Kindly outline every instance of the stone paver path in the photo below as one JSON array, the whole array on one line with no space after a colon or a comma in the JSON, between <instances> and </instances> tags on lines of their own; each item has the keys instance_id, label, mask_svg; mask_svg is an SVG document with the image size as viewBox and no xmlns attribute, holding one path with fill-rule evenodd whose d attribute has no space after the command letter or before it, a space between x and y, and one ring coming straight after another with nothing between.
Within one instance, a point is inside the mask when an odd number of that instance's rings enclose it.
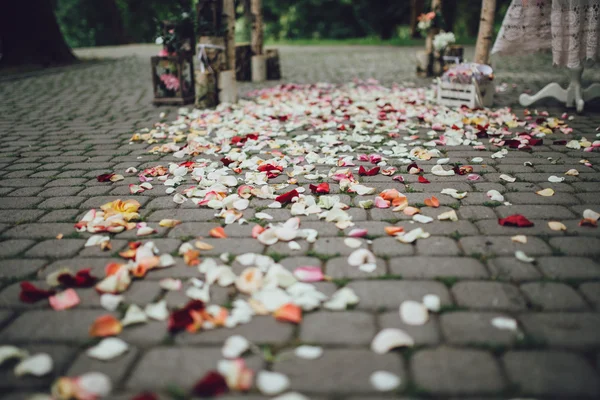
<instances>
[{"instance_id":1,"label":"stone paver path","mask_svg":"<svg viewBox=\"0 0 600 400\"><path fill-rule=\"evenodd\" d=\"M176 118L176 108L151 106L150 66L146 56L155 50L151 47L85 51L85 55L138 55L0 80L0 195L0 344L15 344L34 352L46 352L54 358L54 372L44 377L15 378L11 364L0 367L0 399L25 399L28 393L46 392L56 377L100 370L112 379L116 392L109 399L128 399L145 388L164 393L169 384L187 389L204 373L216 367L224 339L237 332L277 356L266 361L254 355L246 358L249 366L257 370L266 367L290 376L291 388L313 399L373 400L388 399L508 399L522 397L541 399L598 399L600 395L600 229L577 226L585 209L600 211L600 154L553 145L551 139L596 138L600 114L592 109L568 122L573 129L571 136L552 135L530 153L510 149L506 158L490 159L491 151L474 151L470 146L442 147L452 161L484 157L486 167L476 167L482 178L469 182L462 176L433 179L431 184L394 185L414 205L435 194L443 201L441 207L423 213L434 216L455 208L459 222L436 221L423 226L433 237L404 245L383 234L384 227L394 225L411 228L408 216L379 209L363 210L348 196L354 223L374 234L368 247L377 255L378 271L371 276L347 266L349 250L335 225L314 219L304 224L319 231L319 240L294 252L282 244L266 247L251 238L249 229L227 226L228 239L206 239L216 248L206 254L258 252L274 257L288 270L303 265L319 265L334 280L316 284L328 296L340 286L351 287L361 300L353 309L342 311L317 310L306 314L300 327L274 321L270 316L256 317L248 325L194 334L170 335L164 321L126 328L120 337L133 347L128 353L109 362L94 361L84 353L93 342L87 334L93 320L104 313L94 289L77 289L83 302L72 311L52 311L45 301L31 305L19 301L19 282L26 280L43 285L46 275L62 267L88 268L101 277L107 262L120 260L117 253L137 238L130 232L114 236L111 251L83 247L89 234L76 233L73 226L87 211L117 198L137 198L143 220L155 226L161 219L176 218L184 222L175 228L162 228L150 238L162 252L175 254L181 244L214 228L214 212L188 204L177 205L161 186L132 197L127 190L132 178L113 183L98 183L96 175L111 172L123 174L128 167L145 168L182 160L169 155L147 153L153 145L129 142L133 132L153 125L165 111L169 120ZM285 82L349 82L354 78L378 78L384 83L415 81L411 56L414 50L385 47L287 47L280 49ZM495 60L498 83L506 83L506 91L498 95L498 105L515 104L518 92L536 89L553 78L564 82L561 72L548 66L548 55ZM144 306L164 296L157 281L166 277L188 278L199 274L177 258L177 265L134 282L125 294L127 302ZM421 300L426 293L439 295L443 307L423 326L407 326L398 316L398 305L406 300ZM370 350L370 342L381 328L402 328L415 339L415 347L378 356ZM377 394L367 378L374 370L389 370L401 378L400 388L389 394ZM316 360L301 360L290 353L300 342L324 346L324 355ZM532 228L500 227L497 219L521 213L536 223ZM496 329L490 320L502 316L518 320L518 331ZM439 194L447 185L469 193L461 202ZM489 189L499 190L512 205L497 205L485 196ZM366 178L364 182L381 190L391 187L389 177ZM169 307L181 306L187 300L181 291L165 295ZM580 170L580 176L567 176L564 183L548 183L549 175L563 176L571 167ZM214 290L211 301L222 305L230 301L228 290ZM289 216L264 209L265 202L251 202L251 214L263 210L286 220ZM533 264L515 260L514 250L521 249L537 260ZM566 232L549 230L547 220L559 220L567 226ZM255 391L247 396L224 396L223 399L266 399ZM542 197L533 192L550 187L557 191L553 197ZM527 244L514 244L512 235L527 235ZM586 72L585 80L600 80L597 70ZM559 117L563 110L550 103L549 112ZM517 177L513 184L500 179L501 173ZM244 82L240 87L242 94L257 87ZM429 171L435 160L418 162ZM579 163L585 157L593 167Z\"/></svg>"}]
</instances>

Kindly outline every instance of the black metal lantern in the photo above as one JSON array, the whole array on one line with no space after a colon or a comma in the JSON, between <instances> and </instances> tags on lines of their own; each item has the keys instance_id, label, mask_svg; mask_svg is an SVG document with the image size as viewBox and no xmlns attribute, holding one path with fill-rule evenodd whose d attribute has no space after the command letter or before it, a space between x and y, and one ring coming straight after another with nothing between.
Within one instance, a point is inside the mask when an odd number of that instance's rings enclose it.
<instances>
[{"instance_id":1,"label":"black metal lantern","mask_svg":"<svg viewBox=\"0 0 600 400\"><path fill-rule=\"evenodd\" d=\"M222 0L199 0L196 6L197 24L197 32L199 36L220 36L222 33L221 25L222 7Z\"/></svg>"}]
</instances>

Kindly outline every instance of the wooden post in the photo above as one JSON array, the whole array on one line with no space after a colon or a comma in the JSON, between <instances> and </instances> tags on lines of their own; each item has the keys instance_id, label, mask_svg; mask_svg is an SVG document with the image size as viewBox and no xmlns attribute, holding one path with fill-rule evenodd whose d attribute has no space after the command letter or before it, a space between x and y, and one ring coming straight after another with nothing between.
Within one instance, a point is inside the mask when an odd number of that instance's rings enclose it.
<instances>
[{"instance_id":1,"label":"wooden post","mask_svg":"<svg viewBox=\"0 0 600 400\"><path fill-rule=\"evenodd\" d=\"M267 71L266 58L263 54L263 29L262 6L262 0L251 0L252 26L252 31L251 44L253 53L252 62L252 82L262 82L266 80L267 76Z\"/></svg>"},{"instance_id":2,"label":"wooden post","mask_svg":"<svg viewBox=\"0 0 600 400\"><path fill-rule=\"evenodd\" d=\"M496 0L483 0L482 5L478 36L475 51L474 62L482 64L488 64L489 60L490 50L492 45L493 33L494 17L496 5Z\"/></svg>"},{"instance_id":3,"label":"wooden post","mask_svg":"<svg viewBox=\"0 0 600 400\"><path fill-rule=\"evenodd\" d=\"M234 0L223 0L223 16L224 26L226 27L225 34L225 41L227 64L227 69L235 71L236 68L235 63L235 15Z\"/></svg>"},{"instance_id":4,"label":"wooden post","mask_svg":"<svg viewBox=\"0 0 600 400\"><path fill-rule=\"evenodd\" d=\"M221 72L218 79L219 95L219 102L236 103L237 101L236 72L236 64L235 55L236 51L235 40L235 11L234 0L223 0L223 19L225 28L225 38L226 58L227 70Z\"/></svg>"},{"instance_id":5,"label":"wooden post","mask_svg":"<svg viewBox=\"0 0 600 400\"><path fill-rule=\"evenodd\" d=\"M255 55L263 55L263 28L262 5L262 0L251 0L252 27L252 32L251 43L254 56Z\"/></svg>"}]
</instances>

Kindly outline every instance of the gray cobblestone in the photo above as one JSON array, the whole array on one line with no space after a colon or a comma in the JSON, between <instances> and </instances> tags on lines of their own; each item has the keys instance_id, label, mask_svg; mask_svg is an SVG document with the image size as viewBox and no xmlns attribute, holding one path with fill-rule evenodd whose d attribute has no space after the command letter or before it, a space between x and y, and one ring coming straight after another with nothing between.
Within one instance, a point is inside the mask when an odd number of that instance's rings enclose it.
<instances>
[{"instance_id":1,"label":"gray cobblestone","mask_svg":"<svg viewBox=\"0 0 600 400\"><path fill-rule=\"evenodd\" d=\"M380 370L392 372L400 377L403 386L407 383L407 378L402 359L394 354L378 355L369 350L357 349L325 349L323 356L316 360L304 360L296 357L288 352L282 353L281 361L276 362L273 369L286 375L290 378L292 390L303 392L322 393L330 393L335 392L347 394L353 394L359 392L375 392L368 380L372 373ZM322 378L326 375L327 379Z\"/></svg>"},{"instance_id":2,"label":"gray cobblestone","mask_svg":"<svg viewBox=\"0 0 600 400\"><path fill-rule=\"evenodd\" d=\"M360 299L357 308L369 310L392 309L397 309L403 301L409 300L422 301L423 297L428 294L434 294L440 297L441 305L451 305L452 301L446 288L442 283L429 281L387 280L380 281L374 280L372 281L356 281L349 284L348 287L352 288Z\"/></svg>"},{"instance_id":3,"label":"gray cobblestone","mask_svg":"<svg viewBox=\"0 0 600 400\"><path fill-rule=\"evenodd\" d=\"M371 342L376 333L374 321L374 317L367 313L358 311L346 312L334 312L320 311L322 312L313 313L306 315L300 328L299 339L304 342L334 345L365 345Z\"/></svg>"},{"instance_id":4,"label":"gray cobblestone","mask_svg":"<svg viewBox=\"0 0 600 400\"><path fill-rule=\"evenodd\" d=\"M521 285L520 288L522 292L532 305L540 308L544 311L586 310L589 307L587 305L574 289L565 284L548 282L535 282Z\"/></svg>"},{"instance_id":5,"label":"gray cobblestone","mask_svg":"<svg viewBox=\"0 0 600 400\"><path fill-rule=\"evenodd\" d=\"M441 347L437 348L419 351L411 359L411 370L416 384L425 391L437 394L470 394L493 393L502 390L505 386L500 370L495 360L489 353L479 350L466 350Z\"/></svg>"},{"instance_id":6,"label":"gray cobblestone","mask_svg":"<svg viewBox=\"0 0 600 400\"><path fill-rule=\"evenodd\" d=\"M133 131L153 125L164 110L174 120L178 107L153 108L147 57L156 53L156 46L128 46L123 48L78 50L90 52L118 52L129 55L142 49L144 56L31 73L30 77L19 79L4 78L0 83L0 97L12 99L0 105L0 127L6 145L0 151L0 238L0 326L3 343L46 343L57 363L53 375L40 379L12 379L11 367L0 370L0 386L20 400L31 390L47 391L55 376L97 370L110 374L116 387L110 400L127 400L143 389L164 390L168 381L188 388L209 369L215 369L224 339L238 333L256 344L269 346L276 356L272 364L252 357L251 367L280 369L290 376L293 387L314 400L379 400L408 396L479 400L509 397L594 398L587 363L600 363L598 335L600 300L598 254L600 229L577 226L585 208L599 211L600 153L569 149L551 142L564 134L549 135L530 152L510 150L504 159L490 159L493 146L483 152L468 146L443 147L453 162L469 165L473 157L482 157L485 165L472 165L481 178L473 183L464 176L440 177L428 173L438 159L419 161L431 183L422 184L393 158L407 184L401 184L381 175L359 179L379 191L393 187L407 195L412 206L435 194L443 205L438 208L422 207L421 213L436 219L428 225L413 224L410 216L390 210L350 208L355 226L342 231L314 215L302 218L301 227L318 230L319 238L313 246L300 239L301 250L291 252L286 242L265 248L249 236L255 223L225 226L228 239L207 238L209 229L224 222L215 218L216 211L187 202L178 206L157 181L154 189L141 195L129 195L128 184L140 182L135 174L124 173L131 165L139 169L184 161L171 155L148 155L149 143L128 144ZM305 313L301 326L278 322L271 316L257 316L249 323L235 328L169 335L165 321L126 327L119 336L133 347L131 352L110 362L96 362L83 354L90 344L87 330L93 319L103 312L94 288L76 289L82 301L74 310L56 312L44 301L31 305L19 301L20 278L45 288L44 277L60 268L91 268L94 276L103 277L108 262L124 262L116 253L130 241L154 241L162 253L176 253L184 238L192 244L195 237L202 237L216 249L202 252L201 258L248 251L272 255L289 271L303 265L321 266L334 282L316 282L316 288L329 296L340 286L350 285L362 299L352 311ZM346 82L353 78L377 77L385 84L400 80L430 83L414 79L413 48L389 46L333 47L279 46L286 82ZM155 228L161 219L180 219L184 224L172 229L160 228L158 234L140 239L133 230L114 235L112 251L82 247L89 234L74 235L73 225L86 211L118 198L139 200L141 218ZM497 82L507 83L506 91L496 93L495 104L512 106L523 90L536 90L552 79L561 80L563 71L552 69L549 53L494 60ZM136 279L124 294L126 302L142 305L166 297L170 310L189 301L183 291L162 293L158 279L201 277L197 268L187 266L179 256L173 267L150 271L144 280ZM340 237L356 227L369 230L366 244L379 258L374 273L365 273L347 264L348 248ZM429 292L441 296L443 308L439 315L433 312L424 326L407 326L399 318L398 307L404 299L419 300ZM386 327L402 328L416 340L417 348L379 356L366 349L375 332ZM388 370L402 377L402 389L379 397L367 379L374 370ZM600 116L591 108L567 123L575 129L571 136L594 140ZM386 235L384 228L393 224L408 230L421 227L433 236L407 246ZM302 340L325 346L323 358L302 361L288 351ZM503 314L491 310L507 310L520 321L517 333L492 327L489 319ZM523 352L505 353L506 348L536 347L535 357L523 357L526 372L514 371L506 360ZM536 223L532 229L501 227L496 218L520 213ZM211 303L226 305L235 298L232 288L213 287ZM499 190L513 206L488 207L487 190ZM347 196L333 183L330 190L349 205L374 196ZM581 173L557 185L546 181L550 175L561 176L572 167ZM97 182L96 175L109 172L124 174L126 179L113 183ZM252 199L244 218L251 220L257 207L267 207L271 200ZM469 193L462 201L438 193L447 186ZM438 214L457 208L458 222L437 221ZM264 209L280 222L290 217L289 206L282 210ZM537 259L534 263L522 263L513 256L518 248ZM549 231L547 220L561 221L568 227L566 232ZM558 353L555 348L573 348L586 355L585 361L577 355ZM549 186L557 192L552 197L541 197L534 192ZM528 244L515 244L509 237L519 234L528 236ZM599 72L587 69L583 80L599 81ZM232 394L224 399L259 399L254 390L250 396ZM519 177L519 182L508 183L498 178L504 173ZM258 85L239 82L242 95ZM588 157L595 167L583 167L578 161ZM301 175L299 182L307 191L309 180ZM549 115L560 115L561 109L551 106ZM405 373L403 362L411 363L412 374ZM467 58L472 58L473 46L465 46ZM233 261L232 269L238 274L243 267ZM332 166L318 165L319 172L327 172ZM422 140L428 129L418 127ZM49 240L62 232L64 240ZM504 359L502 373L495 362ZM512 386L506 386L502 376L510 378ZM318 132L297 130L314 137ZM286 182L286 175L270 182Z\"/></svg>"},{"instance_id":7,"label":"gray cobblestone","mask_svg":"<svg viewBox=\"0 0 600 400\"><path fill-rule=\"evenodd\" d=\"M492 319L499 317L507 318L507 315L493 312L487 312L457 311L455 312L448 312L441 315L440 319L443 335L449 343L457 345L504 345L508 346L514 344L518 337L519 333L504 329L498 329L492 325Z\"/></svg>"},{"instance_id":8,"label":"gray cobblestone","mask_svg":"<svg viewBox=\"0 0 600 400\"><path fill-rule=\"evenodd\" d=\"M218 362L222 357L220 348L198 348L176 347L158 347L145 353L139 362L131 377L127 380L126 387L130 389L141 389L146 390L163 389L169 385L175 385L189 391L197 381L208 372L215 369ZM255 357L247 360L248 367L255 369L260 368L261 364L260 360Z\"/></svg>"},{"instance_id":9,"label":"gray cobblestone","mask_svg":"<svg viewBox=\"0 0 600 400\"><path fill-rule=\"evenodd\" d=\"M543 313L523 314L519 318L526 331L545 342L551 346L555 346L578 349L583 349L591 347L597 347L600 343L600 338L597 334L600 323L600 315L592 313L569 313L563 312L561 313Z\"/></svg>"},{"instance_id":10,"label":"gray cobblestone","mask_svg":"<svg viewBox=\"0 0 600 400\"><path fill-rule=\"evenodd\" d=\"M542 275L533 264L522 262L513 257L500 257L489 260L487 263L491 276L497 279L512 281L525 281L538 279L542 277ZM538 259L538 266L540 262Z\"/></svg>"},{"instance_id":11,"label":"gray cobblestone","mask_svg":"<svg viewBox=\"0 0 600 400\"><path fill-rule=\"evenodd\" d=\"M550 352L542 352L538 351L522 352L509 352L503 356L503 362L509 378L512 382L516 383L525 394L537 396L565 396L573 398L597 398L600 394L600 380L598 376L585 360L578 355L571 353L554 351Z\"/></svg>"},{"instance_id":12,"label":"gray cobblestone","mask_svg":"<svg viewBox=\"0 0 600 400\"><path fill-rule=\"evenodd\" d=\"M427 278L450 277L473 278L486 278L488 274L484 266L478 261L472 258L446 257L401 257L390 259L389 263L391 274L400 275L405 278Z\"/></svg>"},{"instance_id":13,"label":"gray cobblestone","mask_svg":"<svg viewBox=\"0 0 600 400\"><path fill-rule=\"evenodd\" d=\"M58 240L48 240L40 242L27 251L26 255L29 257L54 258L62 258L75 256L85 244L85 240L75 239L66 239Z\"/></svg>"},{"instance_id":14,"label":"gray cobblestone","mask_svg":"<svg viewBox=\"0 0 600 400\"><path fill-rule=\"evenodd\" d=\"M519 291L515 286L505 283L478 281L470 281L468 282L459 282L452 287L452 292L458 305L464 306L473 309L510 310L514 311L526 309L526 303Z\"/></svg>"}]
</instances>

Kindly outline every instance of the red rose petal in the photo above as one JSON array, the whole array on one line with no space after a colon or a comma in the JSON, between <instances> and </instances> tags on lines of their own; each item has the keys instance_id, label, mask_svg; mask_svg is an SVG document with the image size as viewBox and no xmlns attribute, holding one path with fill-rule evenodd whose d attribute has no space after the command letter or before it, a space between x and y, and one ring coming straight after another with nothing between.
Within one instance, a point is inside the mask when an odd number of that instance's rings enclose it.
<instances>
[{"instance_id":1,"label":"red rose petal","mask_svg":"<svg viewBox=\"0 0 600 400\"><path fill-rule=\"evenodd\" d=\"M172 312L169 317L168 324L168 328L170 332L175 332L179 331L184 330L190 325L194 322L194 320L191 314L191 311L202 311L205 306L203 301L197 300L192 300L185 305L182 309Z\"/></svg>"},{"instance_id":2,"label":"red rose petal","mask_svg":"<svg viewBox=\"0 0 600 400\"><path fill-rule=\"evenodd\" d=\"M275 199L275 201L285 204L289 202L291 202L294 197L299 197L299 194L296 189L293 189L293 190L278 196Z\"/></svg>"},{"instance_id":3,"label":"red rose petal","mask_svg":"<svg viewBox=\"0 0 600 400\"><path fill-rule=\"evenodd\" d=\"M309 187L312 193L319 194L326 194L330 193L330 188L328 183L321 183L317 185L311 184L310 183Z\"/></svg>"},{"instance_id":4,"label":"red rose petal","mask_svg":"<svg viewBox=\"0 0 600 400\"><path fill-rule=\"evenodd\" d=\"M56 293L54 290L46 290L40 289L35 286L31 283L26 281L27 282L21 282L21 291L19 297L22 302L29 303L34 303L40 300L48 298Z\"/></svg>"},{"instance_id":5,"label":"red rose petal","mask_svg":"<svg viewBox=\"0 0 600 400\"><path fill-rule=\"evenodd\" d=\"M420 183L427 184L431 182L424 177L425 176L420 175L418 178L418 182Z\"/></svg>"},{"instance_id":6,"label":"red rose petal","mask_svg":"<svg viewBox=\"0 0 600 400\"><path fill-rule=\"evenodd\" d=\"M97 181L100 182L110 182L112 177L116 174L112 173L109 173L107 174L102 174L97 176Z\"/></svg>"},{"instance_id":7,"label":"red rose petal","mask_svg":"<svg viewBox=\"0 0 600 400\"><path fill-rule=\"evenodd\" d=\"M229 389L226 381L224 377L216 371L210 371L203 377L194 385L193 392L196 395L203 398L208 398L221 395L227 393Z\"/></svg>"},{"instance_id":8,"label":"red rose petal","mask_svg":"<svg viewBox=\"0 0 600 400\"><path fill-rule=\"evenodd\" d=\"M363 167L365 166L360 166L359 169L359 175L362 176L374 176L378 174L380 169L379 167L375 167L369 170Z\"/></svg>"},{"instance_id":9,"label":"red rose petal","mask_svg":"<svg viewBox=\"0 0 600 400\"><path fill-rule=\"evenodd\" d=\"M98 279L90 274L90 268L86 269L83 269L79 271L74 275L67 273L60 274L57 279L63 286L68 287L74 287L83 288L90 287L94 286Z\"/></svg>"},{"instance_id":10,"label":"red rose petal","mask_svg":"<svg viewBox=\"0 0 600 400\"><path fill-rule=\"evenodd\" d=\"M528 227L534 226L534 223L530 221L525 217L524 216L519 214L514 214L516 215L512 215L505 218L500 218L498 221L500 225L505 226Z\"/></svg>"}]
</instances>

